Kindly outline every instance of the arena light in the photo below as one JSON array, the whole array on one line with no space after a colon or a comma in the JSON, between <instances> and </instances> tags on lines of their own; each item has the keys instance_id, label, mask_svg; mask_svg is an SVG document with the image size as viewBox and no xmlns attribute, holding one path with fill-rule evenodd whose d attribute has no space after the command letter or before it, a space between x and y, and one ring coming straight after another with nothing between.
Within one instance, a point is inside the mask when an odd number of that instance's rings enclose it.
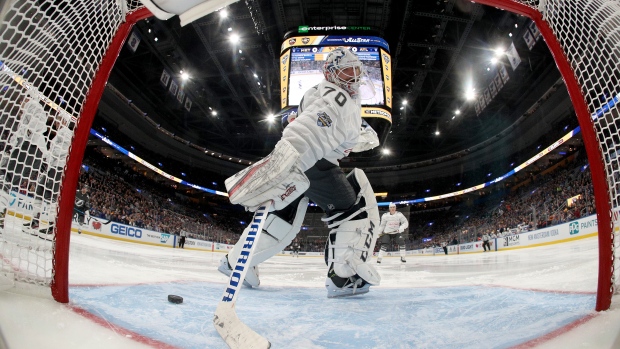
<instances>
[{"instance_id":1,"label":"arena light","mask_svg":"<svg viewBox=\"0 0 620 349\"><path fill-rule=\"evenodd\" d=\"M227 10L225 9L223 9L219 11L220 18L227 18L228 14Z\"/></svg>"},{"instance_id":2,"label":"arena light","mask_svg":"<svg viewBox=\"0 0 620 349\"><path fill-rule=\"evenodd\" d=\"M182 80L188 80L190 78L189 74L188 74L185 72L184 71L181 75Z\"/></svg>"},{"instance_id":3,"label":"arena light","mask_svg":"<svg viewBox=\"0 0 620 349\"><path fill-rule=\"evenodd\" d=\"M461 112L458 108L455 112L456 115L460 115Z\"/></svg>"},{"instance_id":4,"label":"arena light","mask_svg":"<svg viewBox=\"0 0 620 349\"><path fill-rule=\"evenodd\" d=\"M230 39L231 43L236 44L240 41L240 39L239 35L235 34L231 34L229 38L229 41Z\"/></svg>"},{"instance_id":5,"label":"arena light","mask_svg":"<svg viewBox=\"0 0 620 349\"><path fill-rule=\"evenodd\" d=\"M474 88L470 88L465 92L465 96L466 100L474 100L476 96Z\"/></svg>"},{"instance_id":6,"label":"arena light","mask_svg":"<svg viewBox=\"0 0 620 349\"><path fill-rule=\"evenodd\" d=\"M384 155L388 155L390 154L390 150L386 148L385 147L382 151L382 152Z\"/></svg>"},{"instance_id":7,"label":"arena light","mask_svg":"<svg viewBox=\"0 0 620 349\"><path fill-rule=\"evenodd\" d=\"M275 119L275 118L274 114L269 114L266 119L269 123L273 123Z\"/></svg>"}]
</instances>

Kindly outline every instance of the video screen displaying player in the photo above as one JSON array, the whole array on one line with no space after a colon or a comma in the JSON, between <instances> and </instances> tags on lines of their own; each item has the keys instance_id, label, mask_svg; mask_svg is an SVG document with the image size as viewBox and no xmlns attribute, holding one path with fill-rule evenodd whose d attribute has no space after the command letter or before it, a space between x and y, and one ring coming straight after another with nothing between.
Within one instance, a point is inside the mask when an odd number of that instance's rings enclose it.
<instances>
[{"instance_id":1,"label":"video screen displaying player","mask_svg":"<svg viewBox=\"0 0 620 349\"><path fill-rule=\"evenodd\" d=\"M324 79L322 71L323 66L328 53L334 48L330 47L304 47L300 48L294 47L291 52L290 77L288 95L288 105L298 105L305 92L313 86L317 85L320 81ZM371 80L372 84L367 84L374 87L374 93L371 91L360 91L362 105L384 105L385 101L379 49L375 47L352 47L367 71L368 76Z\"/></svg>"}]
</instances>

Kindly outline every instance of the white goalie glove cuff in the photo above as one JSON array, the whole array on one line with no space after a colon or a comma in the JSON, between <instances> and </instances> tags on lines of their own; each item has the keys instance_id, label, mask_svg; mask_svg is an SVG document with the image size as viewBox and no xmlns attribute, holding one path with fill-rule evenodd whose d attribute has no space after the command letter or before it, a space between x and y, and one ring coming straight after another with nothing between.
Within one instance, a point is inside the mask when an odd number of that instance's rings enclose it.
<instances>
[{"instance_id":1,"label":"white goalie glove cuff","mask_svg":"<svg viewBox=\"0 0 620 349\"><path fill-rule=\"evenodd\" d=\"M299 167L300 153L287 141L283 139L276 144L275 149L266 157L260 161L230 177L224 182L229 195L230 203L243 205L250 211L255 211L262 203L272 200L274 210L281 210L302 195L310 186L309 180Z\"/></svg>"},{"instance_id":2,"label":"white goalie glove cuff","mask_svg":"<svg viewBox=\"0 0 620 349\"><path fill-rule=\"evenodd\" d=\"M357 144L353 147L352 152L361 152L369 150L374 148L379 145L379 141L378 136L374 129L363 120L360 133Z\"/></svg>"}]
</instances>

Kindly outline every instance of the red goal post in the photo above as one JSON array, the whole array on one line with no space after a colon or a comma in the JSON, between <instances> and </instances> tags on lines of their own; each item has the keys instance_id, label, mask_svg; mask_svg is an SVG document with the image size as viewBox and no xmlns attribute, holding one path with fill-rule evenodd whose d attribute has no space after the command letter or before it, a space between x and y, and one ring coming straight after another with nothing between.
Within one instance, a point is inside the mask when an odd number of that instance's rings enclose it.
<instances>
[{"instance_id":1,"label":"red goal post","mask_svg":"<svg viewBox=\"0 0 620 349\"><path fill-rule=\"evenodd\" d=\"M473 0L478 3L495 7L528 17L534 21L551 52L566 85L580 125L583 139L589 162L596 202L599 246L599 264L596 311L609 309L613 293L618 289L618 271L615 253L619 242L617 237L619 224L618 213L619 206L620 172L617 152L620 148L620 111L618 103L620 98L620 8L617 1L601 0L542 0L538 1L524 0Z\"/></svg>"},{"instance_id":2,"label":"red goal post","mask_svg":"<svg viewBox=\"0 0 620 349\"><path fill-rule=\"evenodd\" d=\"M50 295L59 302L68 303L68 270L70 233L75 195L81 164L93 119L113 65L132 27L138 21L152 15L138 0L120 1L55 1L7 0L0 9L0 129L0 211L3 215L0 233L0 288L19 288L39 294Z\"/></svg>"}]
</instances>

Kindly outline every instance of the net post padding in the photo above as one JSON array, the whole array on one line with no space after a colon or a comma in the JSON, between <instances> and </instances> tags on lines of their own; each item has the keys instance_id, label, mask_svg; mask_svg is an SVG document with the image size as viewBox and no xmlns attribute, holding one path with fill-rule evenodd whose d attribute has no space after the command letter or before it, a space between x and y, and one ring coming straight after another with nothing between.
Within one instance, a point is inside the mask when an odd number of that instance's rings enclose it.
<instances>
[{"instance_id":1,"label":"net post padding","mask_svg":"<svg viewBox=\"0 0 620 349\"><path fill-rule=\"evenodd\" d=\"M51 284L52 295L55 300L62 303L68 303L69 299L68 286L68 268L70 233L76 189L79 177L80 169L91 128L98 106L113 66L134 24L138 21L152 16L149 10L144 7L127 14L125 22L121 24L113 38L94 78L85 101L75 133L65 171L65 175L60 192L58 204L59 208L56 226L56 256L53 267L53 278Z\"/></svg>"},{"instance_id":2,"label":"net post padding","mask_svg":"<svg viewBox=\"0 0 620 349\"><path fill-rule=\"evenodd\" d=\"M528 17L534 21L550 50L565 83L579 122L585 147L589 162L594 192L598 226L599 254L599 269L597 293L596 310L601 311L609 309L613 292L612 278L613 274L613 225L609 186L606 178L603 155L596 136L596 131L583 94L574 72L559 42L548 23L543 18L541 12L536 9L513 0L474 0L474 2L495 7Z\"/></svg>"}]
</instances>

